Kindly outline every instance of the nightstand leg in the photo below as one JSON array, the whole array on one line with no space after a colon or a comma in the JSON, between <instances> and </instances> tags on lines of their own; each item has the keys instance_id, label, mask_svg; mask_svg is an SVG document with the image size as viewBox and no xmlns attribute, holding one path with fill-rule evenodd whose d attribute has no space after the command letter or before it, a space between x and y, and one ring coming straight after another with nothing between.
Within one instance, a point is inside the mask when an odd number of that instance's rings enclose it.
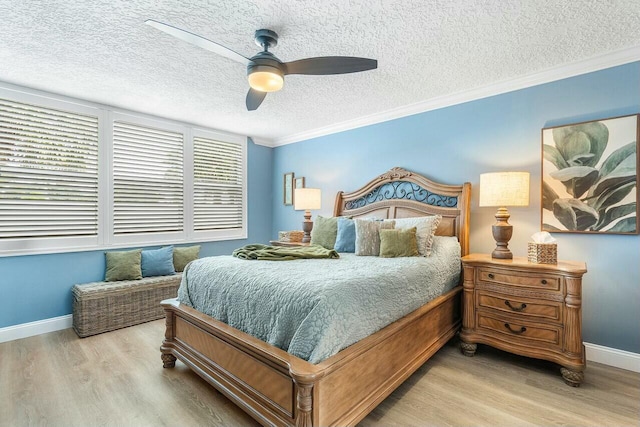
<instances>
[{"instance_id":1,"label":"nightstand leg","mask_svg":"<svg viewBox=\"0 0 640 427\"><path fill-rule=\"evenodd\" d=\"M463 354L468 357L473 357L475 353L477 348L477 344L471 343L466 343L461 341L460 343L460 347Z\"/></svg>"},{"instance_id":2,"label":"nightstand leg","mask_svg":"<svg viewBox=\"0 0 640 427\"><path fill-rule=\"evenodd\" d=\"M568 369L564 367L561 367L561 373L564 380L567 385L574 387L579 387L584 378L584 373L581 371L575 371Z\"/></svg>"},{"instance_id":3,"label":"nightstand leg","mask_svg":"<svg viewBox=\"0 0 640 427\"><path fill-rule=\"evenodd\" d=\"M171 368L175 367L176 357L171 354L163 354L165 353L161 354L161 358L163 362L163 368Z\"/></svg>"}]
</instances>

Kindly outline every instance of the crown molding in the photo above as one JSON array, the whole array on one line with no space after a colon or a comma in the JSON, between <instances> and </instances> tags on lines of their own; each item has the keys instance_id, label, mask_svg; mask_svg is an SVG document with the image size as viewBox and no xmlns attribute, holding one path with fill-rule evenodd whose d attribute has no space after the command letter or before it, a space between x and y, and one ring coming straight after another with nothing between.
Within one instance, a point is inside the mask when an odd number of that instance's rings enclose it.
<instances>
[{"instance_id":1,"label":"crown molding","mask_svg":"<svg viewBox=\"0 0 640 427\"><path fill-rule=\"evenodd\" d=\"M633 62L640 60L640 45L614 51L583 60L550 68L528 75L502 81L485 86L438 97L348 121L341 122L328 126L279 138L272 141L266 141L265 145L273 147L281 146L383 122L438 109L531 87Z\"/></svg>"},{"instance_id":2,"label":"crown molding","mask_svg":"<svg viewBox=\"0 0 640 427\"><path fill-rule=\"evenodd\" d=\"M248 137L254 144L273 148L274 144L273 140L259 137Z\"/></svg>"}]
</instances>

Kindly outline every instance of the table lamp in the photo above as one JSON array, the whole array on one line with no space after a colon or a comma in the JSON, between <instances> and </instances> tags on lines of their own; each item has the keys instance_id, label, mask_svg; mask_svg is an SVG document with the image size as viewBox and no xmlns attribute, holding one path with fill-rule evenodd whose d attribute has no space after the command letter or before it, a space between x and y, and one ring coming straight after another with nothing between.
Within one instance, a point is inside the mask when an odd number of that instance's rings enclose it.
<instances>
[{"instance_id":1,"label":"table lamp","mask_svg":"<svg viewBox=\"0 0 640 427\"><path fill-rule=\"evenodd\" d=\"M513 259L513 254L508 248L508 242L512 236L513 228L508 222L510 216L507 210L507 206L529 206L529 178L530 176L528 172L498 172L496 173L486 173L480 175L479 207L499 207L495 217L497 221L492 227L493 236L497 245L492 254L492 258L505 259Z\"/></svg>"},{"instance_id":2,"label":"table lamp","mask_svg":"<svg viewBox=\"0 0 640 427\"><path fill-rule=\"evenodd\" d=\"M302 243L310 243L311 238L310 234L313 227L313 223L311 220L311 215L310 210L321 209L321 190L313 188L296 188L294 191L294 210L305 210L304 216L303 227L304 234L302 239Z\"/></svg>"}]
</instances>

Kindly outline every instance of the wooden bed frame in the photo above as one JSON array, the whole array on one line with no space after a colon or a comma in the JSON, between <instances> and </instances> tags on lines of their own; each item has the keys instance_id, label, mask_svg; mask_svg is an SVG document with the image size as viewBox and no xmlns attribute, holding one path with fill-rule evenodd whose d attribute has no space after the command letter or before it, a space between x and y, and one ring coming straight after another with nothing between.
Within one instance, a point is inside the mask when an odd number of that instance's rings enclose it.
<instances>
[{"instance_id":1,"label":"wooden bed frame","mask_svg":"<svg viewBox=\"0 0 640 427\"><path fill-rule=\"evenodd\" d=\"M173 300L162 301L166 316L166 331L161 350L164 368L172 368L178 358L241 408L263 425L303 426L354 425L362 419L452 337L460 327L460 285L452 290L377 332L318 364L314 365ZM464 255L468 253L470 184L456 185L437 184L422 176L400 168L394 168L353 193L337 193L334 214L357 217L399 218L439 214L443 217L436 234L458 236Z\"/></svg>"}]
</instances>

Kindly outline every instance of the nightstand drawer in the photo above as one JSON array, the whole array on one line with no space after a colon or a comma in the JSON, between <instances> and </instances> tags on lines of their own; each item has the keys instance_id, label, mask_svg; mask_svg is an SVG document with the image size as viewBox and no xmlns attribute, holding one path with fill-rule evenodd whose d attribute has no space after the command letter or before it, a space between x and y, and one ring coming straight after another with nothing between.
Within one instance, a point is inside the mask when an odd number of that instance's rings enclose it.
<instances>
[{"instance_id":1,"label":"nightstand drawer","mask_svg":"<svg viewBox=\"0 0 640 427\"><path fill-rule=\"evenodd\" d=\"M560 291L561 278L557 276L545 274L532 275L531 272L512 270L504 270L496 268L478 268L477 271L479 284L485 283L490 284L499 284L529 288L543 289L550 291Z\"/></svg>"},{"instance_id":2,"label":"nightstand drawer","mask_svg":"<svg viewBox=\"0 0 640 427\"><path fill-rule=\"evenodd\" d=\"M551 347L560 347L562 338L562 327L558 325L554 325L540 324L523 319L515 320L505 316L487 314L478 312L477 324L479 332L484 332L495 337L501 337L512 342L519 342L528 346L532 346L549 349Z\"/></svg>"},{"instance_id":3,"label":"nightstand drawer","mask_svg":"<svg viewBox=\"0 0 640 427\"><path fill-rule=\"evenodd\" d=\"M509 296L482 292L477 292L477 309L489 309L533 319L547 319L558 322L562 322L562 310L563 304L559 302L549 301L520 297Z\"/></svg>"}]
</instances>

